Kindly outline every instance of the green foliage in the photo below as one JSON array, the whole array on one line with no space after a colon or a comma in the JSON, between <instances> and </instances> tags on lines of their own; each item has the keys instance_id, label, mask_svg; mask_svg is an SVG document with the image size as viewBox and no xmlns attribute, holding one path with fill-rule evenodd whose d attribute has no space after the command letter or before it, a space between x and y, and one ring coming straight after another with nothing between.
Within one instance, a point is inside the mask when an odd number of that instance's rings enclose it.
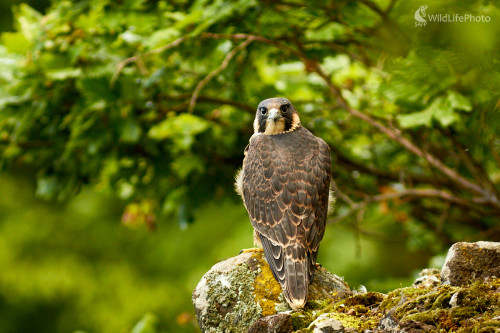
<instances>
[{"instance_id":1,"label":"green foliage","mask_svg":"<svg viewBox=\"0 0 500 333\"><path fill-rule=\"evenodd\" d=\"M355 118L336 102L326 84L334 84L349 105L384 123L397 123L421 150L438 156L442 163L491 193L498 193L499 168L494 159L500 128L497 105L500 78L496 32L500 32L500 11L492 5L465 1L455 4L458 11L491 16L490 23L435 23L415 28L412 17L418 2L395 2L386 14L382 9L388 2L284 3L245 1L226 1L183 3L135 1L92 1L55 1L44 16L24 3L14 8L16 30L2 34L0 50L0 148L0 167L8 171L25 164L37 171L37 196L62 202L89 183L134 205L149 201L153 217L175 215L181 224L192 221L195 209L212 198L226 196L232 192L232 178L242 159L242 152L252 131L253 111L260 99L284 94L294 102L301 113L303 124L330 143L334 156L334 175L343 191L356 198L379 193L404 191L407 187L439 184L451 193L456 193L458 184L439 174L428 162L381 133L371 123ZM453 222L463 216L462 208L453 205L447 209L450 222L436 227L444 207L419 197L411 202L392 203L382 200L391 224L399 219L409 235L421 222L447 244L457 239L461 228L488 231L494 224L490 215L476 210L467 214L470 222ZM263 36L272 42L256 40L237 52L236 46L246 38L241 33ZM384 218L373 204L364 211L368 223ZM429 7L429 14L448 12L443 1ZM459 200L467 200L478 193L458 192ZM331 83L323 79L314 62L331 78ZM482 37L474 38L471 31Z\"/></svg>"}]
</instances>

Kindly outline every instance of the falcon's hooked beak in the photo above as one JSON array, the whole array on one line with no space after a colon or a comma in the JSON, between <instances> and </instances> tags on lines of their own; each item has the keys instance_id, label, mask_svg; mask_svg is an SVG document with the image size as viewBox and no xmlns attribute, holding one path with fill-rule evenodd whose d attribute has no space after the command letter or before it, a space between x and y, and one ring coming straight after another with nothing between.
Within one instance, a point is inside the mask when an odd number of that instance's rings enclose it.
<instances>
[{"instance_id":1,"label":"falcon's hooked beak","mask_svg":"<svg viewBox=\"0 0 500 333\"><path fill-rule=\"evenodd\" d=\"M276 108L272 108L269 112L268 120L274 120L275 122L283 117L280 111Z\"/></svg>"}]
</instances>

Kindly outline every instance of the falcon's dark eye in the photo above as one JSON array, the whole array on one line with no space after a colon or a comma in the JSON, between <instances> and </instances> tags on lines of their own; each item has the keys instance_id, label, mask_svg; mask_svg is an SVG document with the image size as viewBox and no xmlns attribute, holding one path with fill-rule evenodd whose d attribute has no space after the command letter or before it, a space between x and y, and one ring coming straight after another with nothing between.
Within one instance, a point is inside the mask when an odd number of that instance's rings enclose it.
<instances>
[{"instance_id":1,"label":"falcon's dark eye","mask_svg":"<svg viewBox=\"0 0 500 333\"><path fill-rule=\"evenodd\" d=\"M280 108L280 109L283 114L286 114L288 110L288 106L290 105L286 104L284 106L283 104Z\"/></svg>"},{"instance_id":2,"label":"falcon's dark eye","mask_svg":"<svg viewBox=\"0 0 500 333\"><path fill-rule=\"evenodd\" d=\"M267 109L266 107L260 107L259 110L262 115L266 115L268 110Z\"/></svg>"}]
</instances>

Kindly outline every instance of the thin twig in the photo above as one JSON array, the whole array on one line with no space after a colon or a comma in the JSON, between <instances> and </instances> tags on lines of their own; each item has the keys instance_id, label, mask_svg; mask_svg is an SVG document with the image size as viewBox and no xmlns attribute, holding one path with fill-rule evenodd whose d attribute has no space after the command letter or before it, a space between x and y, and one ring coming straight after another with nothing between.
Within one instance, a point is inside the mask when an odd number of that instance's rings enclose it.
<instances>
[{"instance_id":1,"label":"thin twig","mask_svg":"<svg viewBox=\"0 0 500 333\"><path fill-rule=\"evenodd\" d=\"M306 60L305 56L293 48L287 45L277 41L269 39L265 37L257 35L240 33L238 34L231 34L209 33L204 33L199 37L203 38L224 39L246 39L250 38L253 40L276 46L281 50L285 50L295 55L301 59Z\"/></svg>"},{"instance_id":2,"label":"thin twig","mask_svg":"<svg viewBox=\"0 0 500 333\"><path fill-rule=\"evenodd\" d=\"M394 7L395 4L397 0L391 0L390 4L388 6L384 11L385 16L387 16Z\"/></svg>"},{"instance_id":3,"label":"thin twig","mask_svg":"<svg viewBox=\"0 0 500 333\"><path fill-rule=\"evenodd\" d=\"M196 102L205 102L209 103L222 104L231 105L243 110L247 111L253 114L256 110L256 108L244 103L238 101L227 99L210 96L204 95L199 95ZM168 100L184 100L191 97L193 94L180 94L178 95L170 95L164 96ZM188 103L186 103L184 108L188 108Z\"/></svg>"},{"instance_id":4,"label":"thin twig","mask_svg":"<svg viewBox=\"0 0 500 333\"><path fill-rule=\"evenodd\" d=\"M336 183L333 177L331 177L330 183L331 181L331 186L337 197L344 201L345 202L352 207L354 207L356 204L351 198L342 192Z\"/></svg>"},{"instance_id":5,"label":"thin twig","mask_svg":"<svg viewBox=\"0 0 500 333\"><path fill-rule=\"evenodd\" d=\"M120 62L119 62L113 75L110 84L111 87L114 87L114 85L119 76L122 71L127 65L131 63L136 62L142 57L147 56L153 54L158 54L163 52L169 49L177 46L189 38L189 36L183 36L170 43L163 46L144 53L144 54L140 55L136 55L128 58Z\"/></svg>"},{"instance_id":6,"label":"thin twig","mask_svg":"<svg viewBox=\"0 0 500 333\"><path fill-rule=\"evenodd\" d=\"M366 165L357 161L346 154L336 147L332 146L330 149L337 159L337 163L341 164L351 169L357 170L359 172L373 175L380 179L381 179L403 183L403 180L411 181L413 183L433 184L434 178L424 175L414 174L404 170L395 170L392 172L380 169L372 165ZM440 177L438 181L442 184L449 185L448 179Z\"/></svg>"},{"instance_id":7,"label":"thin twig","mask_svg":"<svg viewBox=\"0 0 500 333\"><path fill-rule=\"evenodd\" d=\"M252 42L255 40L251 37L249 37L243 42L237 46L232 50L228 53L220 65L216 69L211 72L202 80L198 83L194 90L188 106L188 112L192 113L196 104L197 99L200 92L203 87L212 79L226 68L234 56L239 52L245 48Z\"/></svg>"},{"instance_id":8,"label":"thin twig","mask_svg":"<svg viewBox=\"0 0 500 333\"><path fill-rule=\"evenodd\" d=\"M465 206L469 206L474 203L478 204L482 204L486 203L487 199L483 197L475 197L467 200L454 196L448 192L443 190L439 190L432 188L426 189L407 189L402 191L396 192L386 193L369 197L369 198L364 201L371 202L376 202L406 197L435 197L443 199L450 202Z\"/></svg>"},{"instance_id":9,"label":"thin twig","mask_svg":"<svg viewBox=\"0 0 500 333\"><path fill-rule=\"evenodd\" d=\"M386 13L381 9L373 2L369 0L361 0L360 2L362 3L372 10L380 15L380 16L385 17Z\"/></svg>"},{"instance_id":10,"label":"thin twig","mask_svg":"<svg viewBox=\"0 0 500 333\"><path fill-rule=\"evenodd\" d=\"M499 193L495 185L490 178L486 171L474 158L469 152L469 150L465 148L457 137L448 129L439 128L440 132L447 136L451 141L457 152L459 158L469 170L476 180L484 186L488 188L493 192L499 195Z\"/></svg>"},{"instance_id":11,"label":"thin twig","mask_svg":"<svg viewBox=\"0 0 500 333\"><path fill-rule=\"evenodd\" d=\"M494 139L492 137L488 143L489 146L494 158L495 158L496 161L498 166L500 167L500 155L497 150L498 149L495 145Z\"/></svg>"},{"instance_id":12,"label":"thin twig","mask_svg":"<svg viewBox=\"0 0 500 333\"><path fill-rule=\"evenodd\" d=\"M408 189L401 191L381 194L372 196L368 196L363 200L359 202L355 202L343 193L342 192L336 192L339 198L344 201L350 206L350 210L346 214L330 219L328 223L337 223L351 215L357 213L357 219L364 214L365 209L368 204L376 202L380 202L408 197L410 199L433 197L438 198L463 206L469 207L475 204L484 204L487 199L476 197L468 200L457 197L444 190L439 190L432 188L425 188L423 189ZM335 182L332 179L332 185L334 188L338 188Z\"/></svg>"}]
</instances>

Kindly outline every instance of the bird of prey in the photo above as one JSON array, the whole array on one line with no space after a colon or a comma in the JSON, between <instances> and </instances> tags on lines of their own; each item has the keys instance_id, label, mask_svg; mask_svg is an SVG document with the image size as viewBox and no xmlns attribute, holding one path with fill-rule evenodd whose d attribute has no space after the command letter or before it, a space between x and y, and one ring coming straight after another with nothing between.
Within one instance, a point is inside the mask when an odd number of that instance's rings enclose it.
<instances>
[{"instance_id":1,"label":"bird of prey","mask_svg":"<svg viewBox=\"0 0 500 333\"><path fill-rule=\"evenodd\" d=\"M246 149L242 169L236 177L236 189L242 197L254 229L254 242L261 243L267 260L276 279L282 287L285 299L293 309L303 308L307 300L308 287L313 278L319 245L324 235L328 210L331 161L329 146L301 125L298 113L290 101L285 98L270 98L261 102L258 106L254 123L254 132Z\"/></svg>"}]
</instances>

